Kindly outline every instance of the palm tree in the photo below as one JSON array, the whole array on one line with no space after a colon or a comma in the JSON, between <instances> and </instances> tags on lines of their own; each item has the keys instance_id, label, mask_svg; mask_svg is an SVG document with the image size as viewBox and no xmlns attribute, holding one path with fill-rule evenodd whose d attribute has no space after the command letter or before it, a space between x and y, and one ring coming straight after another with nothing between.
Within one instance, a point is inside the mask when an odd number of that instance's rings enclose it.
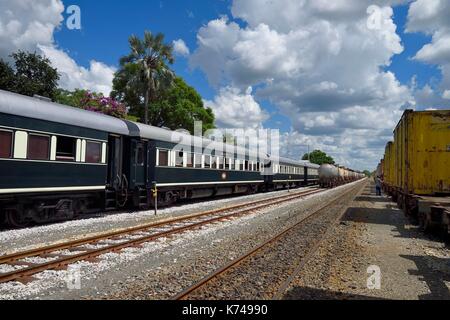
<instances>
[{"instance_id":1,"label":"palm tree","mask_svg":"<svg viewBox=\"0 0 450 320\"><path fill-rule=\"evenodd\" d=\"M156 100L161 92L171 87L175 77L174 73L170 70L167 64L173 64L174 60L172 53L173 49L172 45L164 44L164 35L159 33L155 36L149 31L145 31L143 41L133 34L129 39L131 53L119 60L122 68L119 72L127 73L130 69L131 65L137 66L138 72L133 72L133 77L129 78L127 85L130 91L140 92L144 92L145 124L149 124L149 110L150 104Z\"/></svg>"}]
</instances>

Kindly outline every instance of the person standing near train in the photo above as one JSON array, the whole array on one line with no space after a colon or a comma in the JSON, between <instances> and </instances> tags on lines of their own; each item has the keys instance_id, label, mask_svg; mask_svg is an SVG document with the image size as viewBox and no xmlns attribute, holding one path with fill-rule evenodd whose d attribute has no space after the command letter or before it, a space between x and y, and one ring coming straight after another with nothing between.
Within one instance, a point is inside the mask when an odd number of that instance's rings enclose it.
<instances>
[{"instance_id":1,"label":"person standing near train","mask_svg":"<svg viewBox=\"0 0 450 320\"><path fill-rule=\"evenodd\" d=\"M381 196L382 195L381 192L381 181L379 177L380 176L376 176L375 178L376 194L377 196Z\"/></svg>"}]
</instances>

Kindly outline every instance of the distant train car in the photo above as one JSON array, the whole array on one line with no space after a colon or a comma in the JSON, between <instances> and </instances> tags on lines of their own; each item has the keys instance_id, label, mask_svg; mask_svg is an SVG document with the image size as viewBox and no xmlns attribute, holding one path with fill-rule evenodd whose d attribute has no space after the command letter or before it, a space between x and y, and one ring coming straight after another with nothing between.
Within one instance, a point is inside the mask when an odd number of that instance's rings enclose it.
<instances>
[{"instance_id":1,"label":"distant train car","mask_svg":"<svg viewBox=\"0 0 450 320\"><path fill-rule=\"evenodd\" d=\"M390 142L386 147L384 166L384 182L386 190L404 211L408 215L418 219L420 224L427 228L434 225L443 225L449 228L450 188L450 110L420 111L406 110L394 131L394 142Z\"/></svg>"},{"instance_id":2,"label":"distant train car","mask_svg":"<svg viewBox=\"0 0 450 320\"><path fill-rule=\"evenodd\" d=\"M330 164L324 164L320 166L319 171L319 184L321 187L330 188L339 185L339 171L338 167L335 166Z\"/></svg>"},{"instance_id":3,"label":"distant train car","mask_svg":"<svg viewBox=\"0 0 450 320\"><path fill-rule=\"evenodd\" d=\"M322 187L331 188L342 184L359 180L364 179L365 175L359 172L346 168L342 166L337 166L329 164L322 164L319 169L319 185Z\"/></svg>"}]
</instances>

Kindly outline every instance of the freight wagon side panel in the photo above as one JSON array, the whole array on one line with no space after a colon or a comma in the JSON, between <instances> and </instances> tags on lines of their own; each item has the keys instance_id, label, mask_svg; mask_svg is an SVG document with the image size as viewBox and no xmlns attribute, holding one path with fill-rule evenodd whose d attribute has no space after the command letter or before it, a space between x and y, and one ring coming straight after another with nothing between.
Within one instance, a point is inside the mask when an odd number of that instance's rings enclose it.
<instances>
[{"instance_id":1,"label":"freight wagon side panel","mask_svg":"<svg viewBox=\"0 0 450 320\"><path fill-rule=\"evenodd\" d=\"M406 174L406 165L405 161L406 161L405 157L406 153L405 136L405 130L406 128L405 123L407 118L405 114L400 121L395 131L394 158L395 156L394 163L394 186L399 188L405 191L406 185L404 178Z\"/></svg>"},{"instance_id":2,"label":"freight wagon side panel","mask_svg":"<svg viewBox=\"0 0 450 320\"><path fill-rule=\"evenodd\" d=\"M394 141L390 146L390 166L389 164L390 170L390 176L391 186L393 186L393 187L397 185L396 180L397 175L396 156L396 145Z\"/></svg>"},{"instance_id":3,"label":"freight wagon side panel","mask_svg":"<svg viewBox=\"0 0 450 320\"><path fill-rule=\"evenodd\" d=\"M390 158L391 160L390 153L390 147L391 143L386 144L385 152L384 169L384 175L385 183L390 186L392 185L392 183L390 173Z\"/></svg>"},{"instance_id":4,"label":"freight wagon side panel","mask_svg":"<svg viewBox=\"0 0 450 320\"><path fill-rule=\"evenodd\" d=\"M407 140L410 145L408 152L409 163L408 180L409 192L421 195L430 195L446 193L450 193L450 111L432 111L428 112L414 112L408 119L410 139Z\"/></svg>"}]
</instances>

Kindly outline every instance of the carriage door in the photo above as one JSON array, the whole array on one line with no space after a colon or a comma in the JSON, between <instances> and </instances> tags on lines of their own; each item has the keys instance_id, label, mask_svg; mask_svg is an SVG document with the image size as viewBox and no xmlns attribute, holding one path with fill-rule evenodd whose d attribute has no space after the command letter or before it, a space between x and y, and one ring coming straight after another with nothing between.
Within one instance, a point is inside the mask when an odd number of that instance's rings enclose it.
<instances>
[{"instance_id":1,"label":"carriage door","mask_svg":"<svg viewBox=\"0 0 450 320\"><path fill-rule=\"evenodd\" d=\"M147 154L147 143L140 141L133 141L133 146L132 150L134 150L134 155L132 172L133 176L133 187L142 186L146 186L147 179L146 178L147 174L146 170Z\"/></svg>"},{"instance_id":2,"label":"carriage door","mask_svg":"<svg viewBox=\"0 0 450 320\"><path fill-rule=\"evenodd\" d=\"M120 183L122 176L122 156L121 158L122 150L122 139L119 137L110 135L108 141L108 178L107 182L108 186L117 190L120 188Z\"/></svg>"}]
</instances>

